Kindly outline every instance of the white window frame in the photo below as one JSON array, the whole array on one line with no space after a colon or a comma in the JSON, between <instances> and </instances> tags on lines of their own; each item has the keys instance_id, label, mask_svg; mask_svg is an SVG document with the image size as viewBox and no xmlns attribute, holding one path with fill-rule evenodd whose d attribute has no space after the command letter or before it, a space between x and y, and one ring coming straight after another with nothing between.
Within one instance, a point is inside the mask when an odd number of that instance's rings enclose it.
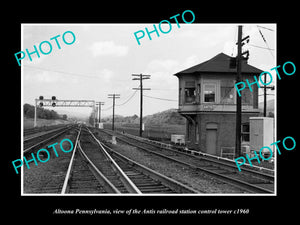
<instances>
[{"instance_id":1,"label":"white window frame","mask_svg":"<svg viewBox=\"0 0 300 225\"><path fill-rule=\"evenodd\" d=\"M203 84L203 89L202 102L206 104L216 104L218 99L217 84L217 82L206 82L204 83ZM214 100L216 101L212 102L206 102L205 99L205 86L207 85L213 85L215 90L215 98Z\"/></svg>"}]
</instances>

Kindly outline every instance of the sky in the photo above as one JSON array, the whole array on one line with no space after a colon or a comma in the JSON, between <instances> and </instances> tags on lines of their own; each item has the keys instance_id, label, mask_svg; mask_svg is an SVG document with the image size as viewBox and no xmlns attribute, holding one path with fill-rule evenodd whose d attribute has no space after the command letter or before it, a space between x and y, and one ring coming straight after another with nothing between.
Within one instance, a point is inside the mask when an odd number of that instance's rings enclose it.
<instances>
[{"instance_id":1,"label":"sky","mask_svg":"<svg viewBox=\"0 0 300 225\"><path fill-rule=\"evenodd\" d=\"M222 52L230 56L236 56L237 26L241 24L186 24L182 22L179 29L176 24L172 22L172 30L166 34L159 32L159 38L155 33L151 33L152 41L146 36L140 40L139 46L133 34L139 30L152 29L154 24L22 24L21 51L26 49L30 52L34 51L34 45L38 48L41 42L48 41L52 44L52 52L47 55L40 54L40 58L35 54L31 54L32 62L27 55L21 62L22 90L22 104L28 103L34 105L34 99L40 97L49 98L55 95L57 99L66 100L92 100L106 102L102 107L102 116L112 115L112 99L108 98L108 94L120 94L120 98L116 100L115 114L124 116L139 115L139 92L132 89L139 87L139 81L133 80L132 74L144 74L151 75L150 79L144 80L143 87L152 89L144 91L144 116L163 111L172 108L178 108L178 78L173 74L203 62ZM243 46L243 50L249 50L250 54L248 63L264 71L268 71L276 65L276 24L243 24L243 36L250 35L250 43ZM87 116L91 113L91 108L71 108L55 107L55 111L72 115ZM63 42L62 37L66 31L72 31L76 38L73 44L68 45ZM72 37L68 32L65 36L67 42L72 42ZM59 35L57 39L62 49L58 49L55 39L49 39ZM44 52L50 51L47 44L42 44ZM264 42L259 30L260 30L268 44ZM275 51L263 49L267 46ZM275 98L269 94L268 99ZM264 97L260 97L258 101L262 101ZM164 31L169 27L162 27Z\"/></svg>"}]
</instances>

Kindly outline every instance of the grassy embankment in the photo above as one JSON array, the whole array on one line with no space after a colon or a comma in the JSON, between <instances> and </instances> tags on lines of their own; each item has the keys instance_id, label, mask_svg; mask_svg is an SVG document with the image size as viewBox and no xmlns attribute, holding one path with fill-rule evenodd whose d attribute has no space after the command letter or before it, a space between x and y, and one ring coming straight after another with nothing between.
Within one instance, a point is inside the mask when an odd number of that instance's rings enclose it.
<instances>
[{"instance_id":1,"label":"grassy embankment","mask_svg":"<svg viewBox=\"0 0 300 225\"><path fill-rule=\"evenodd\" d=\"M144 137L159 141L170 141L171 137L171 134L185 134L185 125L163 124L165 125L158 126L160 125L145 125L145 129L143 133L143 137ZM123 131L130 134L139 136L139 124L124 124L116 123L115 126L115 130L119 131ZM104 126L105 129L111 129L111 124L109 123L105 123Z\"/></svg>"},{"instance_id":2,"label":"grassy embankment","mask_svg":"<svg viewBox=\"0 0 300 225\"><path fill-rule=\"evenodd\" d=\"M59 119L50 119L52 120L42 119L38 118L37 121L37 125L38 127L49 126L53 125L66 124L70 123L70 122L65 120ZM34 128L33 127L34 123L34 119L32 118L26 118L26 116L23 120L24 129Z\"/></svg>"}]
</instances>

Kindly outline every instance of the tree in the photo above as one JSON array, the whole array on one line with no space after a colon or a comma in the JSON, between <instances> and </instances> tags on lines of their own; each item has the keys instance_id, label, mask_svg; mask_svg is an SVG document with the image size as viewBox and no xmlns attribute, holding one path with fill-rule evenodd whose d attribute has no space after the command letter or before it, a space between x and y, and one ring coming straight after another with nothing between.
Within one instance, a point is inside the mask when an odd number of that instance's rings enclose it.
<instances>
[{"instance_id":1,"label":"tree","mask_svg":"<svg viewBox=\"0 0 300 225\"><path fill-rule=\"evenodd\" d=\"M52 110L45 109L40 107L37 107L37 118L48 119L59 119L60 117L56 111ZM26 103L23 106L24 117L30 118L34 118L35 108L34 106ZM67 120L67 115L65 115L65 116Z\"/></svg>"}]
</instances>

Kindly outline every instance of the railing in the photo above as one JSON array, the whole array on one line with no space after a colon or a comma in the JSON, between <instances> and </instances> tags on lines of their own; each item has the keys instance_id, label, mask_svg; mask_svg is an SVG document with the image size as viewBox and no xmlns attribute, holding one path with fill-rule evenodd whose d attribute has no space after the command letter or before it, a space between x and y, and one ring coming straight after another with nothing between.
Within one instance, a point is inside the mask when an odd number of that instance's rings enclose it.
<instances>
[{"instance_id":1,"label":"railing","mask_svg":"<svg viewBox=\"0 0 300 225\"><path fill-rule=\"evenodd\" d=\"M216 103L205 103L203 104L189 104L179 105L179 112L186 111L236 111L236 104L232 104ZM245 104L242 105L242 110L245 111L251 111L256 112L260 111L258 109L253 107L253 105Z\"/></svg>"}]
</instances>

